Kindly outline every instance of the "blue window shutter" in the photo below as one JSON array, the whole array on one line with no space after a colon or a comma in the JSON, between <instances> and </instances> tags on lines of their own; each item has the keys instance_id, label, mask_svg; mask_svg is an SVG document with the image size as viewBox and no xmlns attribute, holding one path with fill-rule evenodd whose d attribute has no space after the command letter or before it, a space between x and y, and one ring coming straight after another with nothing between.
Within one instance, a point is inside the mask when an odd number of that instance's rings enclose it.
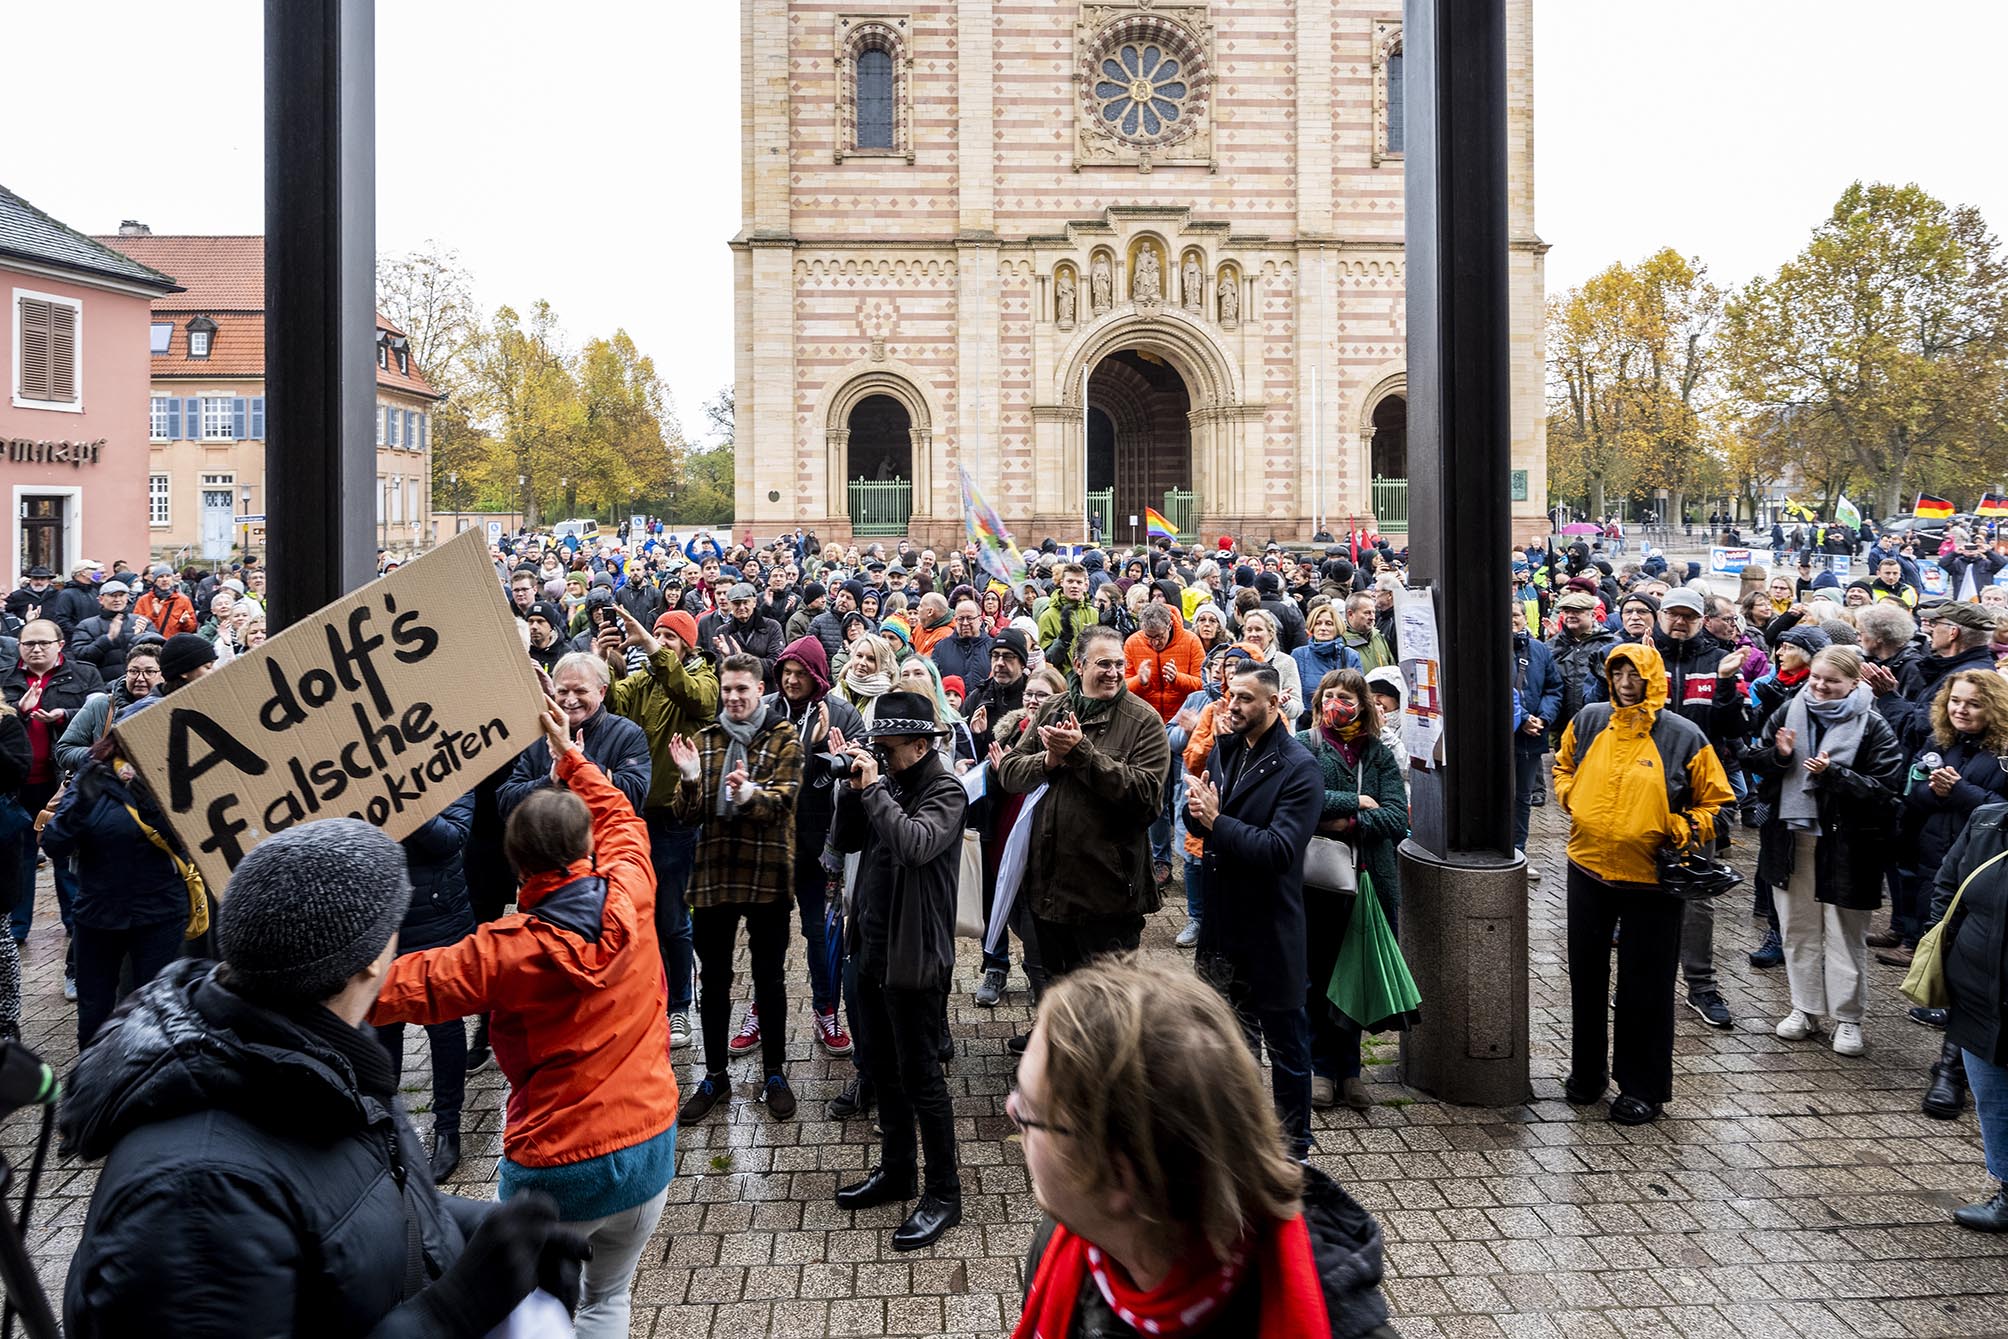
<instances>
[{"instance_id":1,"label":"blue window shutter","mask_svg":"<svg viewBox=\"0 0 2008 1339\"><path fill-rule=\"evenodd\" d=\"M416 450L417 444L415 423L416 415L412 410L404 410L403 443L406 448Z\"/></svg>"},{"instance_id":2,"label":"blue window shutter","mask_svg":"<svg viewBox=\"0 0 2008 1339\"><path fill-rule=\"evenodd\" d=\"M186 437L191 440L198 440L202 437L201 416L201 397L189 397L186 401Z\"/></svg>"},{"instance_id":3,"label":"blue window shutter","mask_svg":"<svg viewBox=\"0 0 2008 1339\"><path fill-rule=\"evenodd\" d=\"M256 440L263 440L265 436L265 398L261 396L250 399L249 426L249 437Z\"/></svg>"},{"instance_id":4,"label":"blue window shutter","mask_svg":"<svg viewBox=\"0 0 2008 1339\"><path fill-rule=\"evenodd\" d=\"M246 440L248 433L248 407L246 397L234 397L232 408L232 435L234 440Z\"/></svg>"},{"instance_id":5,"label":"blue window shutter","mask_svg":"<svg viewBox=\"0 0 2008 1339\"><path fill-rule=\"evenodd\" d=\"M164 397L166 404L166 420L167 430L165 436L170 440L182 438L182 403L180 397Z\"/></svg>"},{"instance_id":6,"label":"blue window shutter","mask_svg":"<svg viewBox=\"0 0 2008 1339\"><path fill-rule=\"evenodd\" d=\"M429 449L429 415L422 411L418 416L418 423L420 435L420 450Z\"/></svg>"}]
</instances>

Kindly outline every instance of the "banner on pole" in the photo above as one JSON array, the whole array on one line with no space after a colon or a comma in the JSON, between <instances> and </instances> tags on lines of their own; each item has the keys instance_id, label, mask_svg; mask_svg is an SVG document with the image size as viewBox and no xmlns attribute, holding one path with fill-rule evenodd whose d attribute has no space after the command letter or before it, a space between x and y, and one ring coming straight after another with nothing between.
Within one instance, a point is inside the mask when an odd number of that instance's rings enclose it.
<instances>
[{"instance_id":1,"label":"banner on pole","mask_svg":"<svg viewBox=\"0 0 2008 1339\"><path fill-rule=\"evenodd\" d=\"M231 871L254 846L277 831L319 818L356 817L403 839L535 740L541 692L508 607L500 597L481 531L471 530L319 611L231 663L116 724L119 752L137 769L211 889L224 894Z\"/></svg>"}]
</instances>

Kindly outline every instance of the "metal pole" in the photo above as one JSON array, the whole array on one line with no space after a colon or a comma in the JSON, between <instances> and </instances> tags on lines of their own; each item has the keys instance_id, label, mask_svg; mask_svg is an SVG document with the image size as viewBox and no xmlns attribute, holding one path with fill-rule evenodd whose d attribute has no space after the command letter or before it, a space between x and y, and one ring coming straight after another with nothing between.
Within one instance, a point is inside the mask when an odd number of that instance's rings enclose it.
<instances>
[{"instance_id":1,"label":"metal pole","mask_svg":"<svg viewBox=\"0 0 2008 1339\"><path fill-rule=\"evenodd\" d=\"M1511 445L1507 134L1507 0L1407 0L1404 34L1408 143L1405 161L1409 419L1412 460L1410 502L1415 577L1432 590L1437 620L1446 763L1441 769L1413 769L1412 838L1402 846L1402 941L1424 997L1439 1002L1403 1040L1407 1081L1455 1102L1511 1106L1529 1092L1526 867L1512 845L1511 645L1507 603Z\"/></svg>"},{"instance_id":2,"label":"metal pole","mask_svg":"<svg viewBox=\"0 0 2008 1339\"><path fill-rule=\"evenodd\" d=\"M268 422L266 449L268 556L272 570L268 626L275 633L372 577L371 524L375 402L374 0L264 0L266 351Z\"/></svg>"}]
</instances>

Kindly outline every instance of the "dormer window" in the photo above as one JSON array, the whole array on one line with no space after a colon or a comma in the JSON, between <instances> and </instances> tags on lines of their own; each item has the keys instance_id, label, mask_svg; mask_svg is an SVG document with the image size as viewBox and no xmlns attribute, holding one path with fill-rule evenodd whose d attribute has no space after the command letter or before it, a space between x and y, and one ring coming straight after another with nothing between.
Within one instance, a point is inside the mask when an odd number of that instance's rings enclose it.
<instances>
[{"instance_id":1,"label":"dormer window","mask_svg":"<svg viewBox=\"0 0 2008 1339\"><path fill-rule=\"evenodd\" d=\"M168 354L171 337L171 322L156 321L150 324L150 353L157 356Z\"/></svg>"},{"instance_id":2,"label":"dormer window","mask_svg":"<svg viewBox=\"0 0 2008 1339\"><path fill-rule=\"evenodd\" d=\"M214 337L218 328L214 322L205 316L199 316L188 322L188 356L192 359L207 359L210 355Z\"/></svg>"},{"instance_id":3,"label":"dormer window","mask_svg":"<svg viewBox=\"0 0 2008 1339\"><path fill-rule=\"evenodd\" d=\"M400 374L408 374L408 354L403 348L399 348L396 353L398 368Z\"/></svg>"}]
</instances>

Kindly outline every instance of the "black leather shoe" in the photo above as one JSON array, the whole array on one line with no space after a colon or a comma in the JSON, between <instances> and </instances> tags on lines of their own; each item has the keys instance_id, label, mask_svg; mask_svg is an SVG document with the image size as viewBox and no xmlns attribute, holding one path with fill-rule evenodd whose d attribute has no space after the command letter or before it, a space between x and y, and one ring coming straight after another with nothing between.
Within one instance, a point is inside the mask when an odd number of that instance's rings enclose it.
<instances>
[{"instance_id":1,"label":"black leather shoe","mask_svg":"<svg viewBox=\"0 0 2008 1339\"><path fill-rule=\"evenodd\" d=\"M1953 1217L1957 1224L1970 1230L1991 1233L2008 1232L2008 1183L1997 1185L1997 1192L1992 1198L1982 1203L1965 1206L1955 1211ZM895 1249L900 1247L897 1233L894 1240ZM930 1200L924 1198L922 1202L923 1209ZM908 1225L915 1220L910 1217ZM916 1218L921 1210L916 1209Z\"/></svg>"},{"instance_id":2,"label":"black leather shoe","mask_svg":"<svg viewBox=\"0 0 2008 1339\"><path fill-rule=\"evenodd\" d=\"M1638 1126L1650 1123L1662 1113L1662 1106L1630 1095L1622 1095L1612 1101L1610 1108L1610 1120L1621 1125Z\"/></svg>"},{"instance_id":3,"label":"black leather shoe","mask_svg":"<svg viewBox=\"0 0 2008 1339\"><path fill-rule=\"evenodd\" d=\"M1564 1092L1566 1101L1573 1105L1583 1106L1593 1104L1601 1100L1608 1086L1608 1078L1600 1078L1594 1084L1578 1082L1577 1077L1572 1074L1564 1079Z\"/></svg>"},{"instance_id":4,"label":"black leather shoe","mask_svg":"<svg viewBox=\"0 0 2008 1339\"><path fill-rule=\"evenodd\" d=\"M492 1062L492 1054L489 1041L489 1016L481 1015L478 1020L473 1039L469 1046L464 1072L471 1075L484 1069Z\"/></svg>"},{"instance_id":5,"label":"black leather shoe","mask_svg":"<svg viewBox=\"0 0 2008 1339\"><path fill-rule=\"evenodd\" d=\"M961 1220L962 1209L959 1197L946 1198L929 1193L923 1195L913 1211L893 1234L891 1244L895 1251L911 1251L930 1245Z\"/></svg>"},{"instance_id":6,"label":"black leather shoe","mask_svg":"<svg viewBox=\"0 0 2008 1339\"><path fill-rule=\"evenodd\" d=\"M1029 1034L1019 1034L1006 1039L1006 1050L1013 1055L1023 1055L1029 1043Z\"/></svg>"},{"instance_id":7,"label":"black leather shoe","mask_svg":"<svg viewBox=\"0 0 2008 1339\"><path fill-rule=\"evenodd\" d=\"M435 1185L443 1184L452 1174L459 1164L461 1156L461 1136L458 1127L439 1129L435 1132L434 1145L430 1160L431 1173Z\"/></svg>"},{"instance_id":8,"label":"black leather shoe","mask_svg":"<svg viewBox=\"0 0 2008 1339\"><path fill-rule=\"evenodd\" d=\"M1960 1048L1949 1040L1942 1046L1940 1055L1930 1068L1931 1080L1921 1102L1922 1113L1935 1119L1952 1120L1957 1118L1965 1104L1967 1085Z\"/></svg>"},{"instance_id":9,"label":"black leather shoe","mask_svg":"<svg viewBox=\"0 0 2008 1339\"><path fill-rule=\"evenodd\" d=\"M838 1189L835 1195L835 1203L841 1210L854 1211L889 1203L902 1203L915 1197L917 1189L915 1172L910 1169L900 1172L889 1171L881 1165L875 1168L863 1181Z\"/></svg>"}]
</instances>

